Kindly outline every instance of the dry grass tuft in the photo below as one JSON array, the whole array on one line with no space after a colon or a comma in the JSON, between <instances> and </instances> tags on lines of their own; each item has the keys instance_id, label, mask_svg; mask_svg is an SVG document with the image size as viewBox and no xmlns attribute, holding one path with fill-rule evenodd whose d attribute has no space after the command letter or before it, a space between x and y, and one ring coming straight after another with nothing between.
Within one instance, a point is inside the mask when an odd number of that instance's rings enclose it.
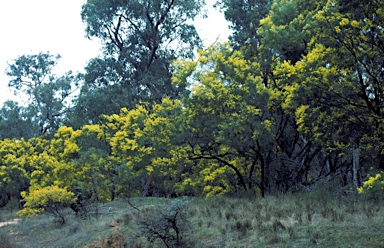
<instances>
[{"instance_id":1,"label":"dry grass tuft","mask_svg":"<svg viewBox=\"0 0 384 248\"><path fill-rule=\"evenodd\" d=\"M187 247L334 247L384 247L384 239L382 235L384 228L384 208L382 204L354 198L347 198L339 199L325 193L313 192L262 198L256 197L220 197L207 199L197 198L189 198L185 210L185 217L189 226L183 234L183 244ZM89 248L104 247L118 247L127 243L131 247L153 247L155 243L150 243L142 231L140 224L144 216L149 216L159 209L172 205L175 199L152 198L136 198L131 201L140 211L133 208L123 201L116 201L99 206L101 210L99 216L88 216L82 219L75 216L68 210L67 222L64 226L58 225L49 217L43 215L29 219L23 219L17 224L0 228L0 243L4 248L21 246L26 247L85 247ZM113 221L119 222L119 227L110 229L109 224ZM10 211L1 209L0 216L6 216ZM157 242L158 247L163 247L162 242ZM113 211L102 211L112 207ZM15 240L16 233L21 238ZM9 235L11 231L15 236Z\"/></svg>"}]
</instances>

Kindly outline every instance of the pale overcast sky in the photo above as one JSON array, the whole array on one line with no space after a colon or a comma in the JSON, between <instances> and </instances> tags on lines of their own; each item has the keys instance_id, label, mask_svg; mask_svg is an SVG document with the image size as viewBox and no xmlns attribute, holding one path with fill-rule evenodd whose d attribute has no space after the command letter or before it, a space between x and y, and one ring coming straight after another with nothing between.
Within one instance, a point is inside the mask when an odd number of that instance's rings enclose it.
<instances>
[{"instance_id":1,"label":"pale overcast sky","mask_svg":"<svg viewBox=\"0 0 384 248\"><path fill-rule=\"evenodd\" d=\"M84 27L80 15L81 7L84 1L80 0L0 0L0 30L1 34L0 43L0 108L5 101L10 99L19 101L7 87L9 79L5 74L7 63L22 55L35 54L42 52L49 52L55 55L60 53L61 58L56 68L56 72L60 75L64 72L71 70L75 72L82 71L89 59L95 57L99 54L100 44L98 40L91 41L84 37ZM226 40L230 32L228 29L228 24L225 20L223 14L211 7L208 13L208 19L200 20L196 20L196 26L206 46L212 43L218 38L222 41ZM212 6L215 0L207 0L208 6Z\"/></svg>"}]
</instances>

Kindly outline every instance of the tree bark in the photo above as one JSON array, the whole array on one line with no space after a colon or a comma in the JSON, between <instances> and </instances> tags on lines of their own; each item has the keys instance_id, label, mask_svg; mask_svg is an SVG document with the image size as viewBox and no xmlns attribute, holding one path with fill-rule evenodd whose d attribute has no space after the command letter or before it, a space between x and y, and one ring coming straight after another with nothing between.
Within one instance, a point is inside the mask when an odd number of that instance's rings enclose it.
<instances>
[{"instance_id":1,"label":"tree bark","mask_svg":"<svg viewBox=\"0 0 384 248\"><path fill-rule=\"evenodd\" d=\"M352 171L353 171L352 175L353 185L356 191L359 186L358 174L359 166L359 152L357 142L353 142L352 145L352 160L353 158L352 165Z\"/></svg>"}]
</instances>

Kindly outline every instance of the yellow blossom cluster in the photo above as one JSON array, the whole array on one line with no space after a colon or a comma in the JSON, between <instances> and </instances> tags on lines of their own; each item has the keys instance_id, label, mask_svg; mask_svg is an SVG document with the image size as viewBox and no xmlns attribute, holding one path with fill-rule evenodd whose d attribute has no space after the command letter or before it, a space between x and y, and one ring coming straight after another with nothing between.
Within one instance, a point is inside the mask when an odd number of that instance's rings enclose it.
<instances>
[{"instance_id":1,"label":"yellow blossom cluster","mask_svg":"<svg viewBox=\"0 0 384 248\"><path fill-rule=\"evenodd\" d=\"M363 186L357 189L360 194L366 193L367 192L371 190L378 190L383 192L384 194L384 180L382 176L382 173L379 173L374 176L369 177L367 181L363 182Z\"/></svg>"}]
</instances>

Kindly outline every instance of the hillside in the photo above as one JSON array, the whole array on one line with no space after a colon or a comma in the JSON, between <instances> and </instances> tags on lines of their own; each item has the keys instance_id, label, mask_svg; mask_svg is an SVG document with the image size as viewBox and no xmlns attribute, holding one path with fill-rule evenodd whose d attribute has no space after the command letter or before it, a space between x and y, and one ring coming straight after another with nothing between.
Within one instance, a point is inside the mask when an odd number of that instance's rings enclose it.
<instances>
[{"instance_id":1,"label":"hillside","mask_svg":"<svg viewBox=\"0 0 384 248\"><path fill-rule=\"evenodd\" d=\"M62 225L51 217L44 215L18 221L18 223L0 227L0 248L19 247L79 247L90 248L113 247L178 247L384 247L384 239L382 235L384 228L384 209L381 204L360 199L354 200L350 197L332 197L322 191L315 192L264 198L244 197L219 197L207 199L195 198L179 198L175 199L155 198L135 198L128 201L122 199L98 205L98 218L95 214L95 205L88 205L88 216L84 217L75 216L70 209L64 210L66 223ZM16 211L9 206L0 210L1 221L17 218ZM168 223L175 224L175 229Z\"/></svg>"}]
</instances>

